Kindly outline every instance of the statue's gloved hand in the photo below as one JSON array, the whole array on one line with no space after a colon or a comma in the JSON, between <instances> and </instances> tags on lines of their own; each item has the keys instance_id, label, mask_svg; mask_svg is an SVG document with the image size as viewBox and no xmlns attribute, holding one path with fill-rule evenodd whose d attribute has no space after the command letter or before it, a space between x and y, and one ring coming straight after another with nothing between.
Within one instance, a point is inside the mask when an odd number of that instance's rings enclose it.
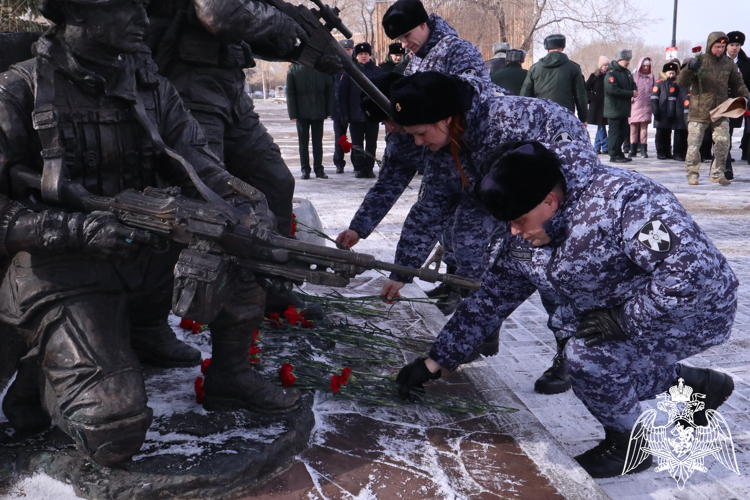
<instances>
[{"instance_id":1,"label":"statue's gloved hand","mask_svg":"<svg viewBox=\"0 0 750 500\"><path fill-rule=\"evenodd\" d=\"M259 285L268 293L284 293L291 292L295 284L302 285L302 282L298 282L284 277L276 276L272 276L255 273L255 275Z\"/></svg>"},{"instance_id":2,"label":"statue's gloved hand","mask_svg":"<svg viewBox=\"0 0 750 500\"><path fill-rule=\"evenodd\" d=\"M342 64L340 59L338 55L334 54L322 54L315 63L314 69L320 72L331 76L335 75L338 71L342 69Z\"/></svg>"},{"instance_id":3,"label":"statue's gloved hand","mask_svg":"<svg viewBox=\"0 0 750 500\"><path fill-rule=\"evenodd\" d=\"M441 376L441 369L434 373L430 372L425 363L426 358L416 358L413 362L402 368L397 377L398 391L399 395L402 400L408 400L411 402L417 401L418 398L414 391L424 389L424 383L431 380L438 380Z\"/></svg>"},{"instance_id":4,"label":"statue's gloved hand","mask_svg":"<svg viewBox=\"0 0 750 500\"><path fill-rule=\"evenodd\" d=\"M693 59L687 66L689 70L694 72L699 70L702 66L703 63L701 59Z\"/></svg>"},{"instance_id":5,"label":"statue's gloved hand","mask_svg":"<svg viewBox=\"0 0 750 500\"><path fill-rule=\"evenodd\" d=\"M300 44L305 45L308 41L308 36L304 29L292 19L287 16L276 16L273 30L271 38L271 42L278 54L282 56L290 54L295 49L298 44L298 39Z\"/></svg>"},{"instance_id":6,"label":"statue's gloved hand","mask_svg":"<svg viewBox=\"0 0 750 500\"><path fill-rule=\"evenodd\" d=\"M143 245L156 247L160 241L158 237L148 232L121 225L113 214L105 212L93 212L80 219L80 225L78 235L80 249L90 256L101 259L112 260L118 263L125 263L132 262L137 256Z\"/></svg>"},{"instance_id":7,"label":"statue's gloved hand","mask_svg":"<svg viewBox=\"0 0 750 500\"><path fill-rule=\"evenodd\" d=\"M620 306L610 309L605 309L593 311L587 314L581 321L578 326L575 336L580 339L585 339L584 343L588 347L592 347L608 341L619 341L628 340L629 338L624 332L621 327L619 318L622 307Z\"/></svg>"}]
</instances>

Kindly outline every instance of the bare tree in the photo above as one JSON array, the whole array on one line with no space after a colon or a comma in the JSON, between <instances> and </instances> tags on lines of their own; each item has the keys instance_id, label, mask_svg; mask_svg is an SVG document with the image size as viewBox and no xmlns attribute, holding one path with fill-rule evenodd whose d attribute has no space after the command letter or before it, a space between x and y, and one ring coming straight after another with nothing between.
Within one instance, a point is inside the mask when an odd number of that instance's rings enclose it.
<instances>
[{"instance_id":1,"label":"bare tree","mask_svg":"<svg viewBox=\"0 0 750 500\"><path fill-rule=\"evenodd\" d=\"M27 31L41 31L47 28L49 25L39 12L37 4L34 0L0 0L0 31L20 32Z\"/></svg>"}]
</instances>

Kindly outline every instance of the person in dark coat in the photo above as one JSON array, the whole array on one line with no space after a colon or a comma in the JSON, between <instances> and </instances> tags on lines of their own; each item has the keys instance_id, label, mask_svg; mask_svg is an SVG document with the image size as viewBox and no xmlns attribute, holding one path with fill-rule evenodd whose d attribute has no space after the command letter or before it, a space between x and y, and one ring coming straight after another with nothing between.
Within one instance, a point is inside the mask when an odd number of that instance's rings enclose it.
<instances>
[{"instance_id":1,"label":"person in dark coat","mask_svg":"<svg viewBox=\"0 0 750 500\"><path fill-rule=\"evenodd\" d=\"M379 67L386 72L395 72L403 75L410 59L406 55L406 50L399 41L389 45L389 51L385 61Z\"/></svg>"},{"instance_id":2,"label":"person in dark coat","mask_svg":"<svg viewBox=\"0 0 750 500\"><path fill-rule=\"evenodd\" d=\"M545 38L544 47L549 53L530 68L523 86L519 95L527 97L547 98L575 113L577 109L579 119L586 125L587 121L588 109L586 105L586 93L585 84L580 66L571 60L563 53L566 43L566 38L558 33Z\"/></svg>"},{"instance_id":3,"label":"person in dark coat","mask_svg":"<svg viewBox=\"0 0 750 500\"><path fill-rule=\"evenodd\" d=\"M379 127L379 123L374 123L368 120L360 106L362 91L347 73L342 79L339 92L339 102L343 120L347 121L350 125L352 144L367 151L367 155L353 148L351 158L356 178L376 178L373 172ZM364 74L371 79L375 76L384 72L381 68L377 67L371 58L372 50L370 43L363 42L356 45L354 49L354 55Z\"/></svg>"},{"instance_id":4,"label":"person in dark coat","mask_svg":"<svg viewBox=\"0 0 750 500\"><path fill-rule=\"evenodd\" d=\"M675 161L684 162L686 158L688 139L688 118L690 102L690 87L678 86L679 92L677 102L675 119L672 125L672 130L674 131L673 144L673 156Z\"/></svg>"},{"instance_id":5,"label":"person in dark coat","mask_svg":"<svg viewBox=\"0 0 750 500\"><path fill-rule=\"evenodd\" d=\"M344 169L346 164L345 158L345 154L338 140L347 134L349 123L342 120L339 99L339 93L341 81L346 73L342 68L334 77L334 86L335 100L334 113L332 117L334 126L335 144L333 160L337 174L344 173ZM353 40L347 39L338 41L352 57L354 46Z\"/></svg>"},{"instance_id":6,"label":"person in dark coat","mask_svg":"<svg viewBox=\"0 0 750 500\"><path fill-rule=\"evenodd\" d=\"M598 70L590 75L586 83L586 88L588 95L588 102L589 106L588 117L589 123L593 125L597 125L597 131L594 143L594 148L598 154L608 154L607 133L606 127L607 121L603 114L604 108L604 80L610 60L604 56L600 56L598 63Z\"/></svg>"},{"instance_id":7,"label":"person in dark coat","mask_svg":"<svg viewBox=\"0 0 750 500\"><path fill-rule=\"evenodd\" d=\"M317 178L327 179L322 162L323 154L323 147L322 140L323 136L324 120L332 116L335 108L335 98L333 78L308 67L295 63L289 67L287 78L287 88L286 92L288 113L291 120L296 122L297 128L302 175L303 179L310 179L310 167L308 146L310 138L310 131L312 131L313 163L313 169Z\"/></svg>"},{"instance_id":8,"label":"person in dark coat","mask_svg":"<svg viewBox=\"0 0 750 500\"><path fill-rule=\"evenodd\" d=\"M736 30L727 34L729 41L727 45L727 54L737 65L740 72L746 85L750 84L750 60L742 49L745 41L745 34ZM750 164L750 159L748 156L748 143L750 140L750 118L746 116L735 119L730 119L730 152L727 163L727 172L731 171L731 139L734 129L741 129L744 122L744 130L740 147L742 151L741 159L747 160ZM742 97L740 96L730 95L730 97Z\"/></svg>"},{"instance_id":9,"label":"person in dark coat","mask_svg":"<svg viewBox=\"0 0 750 500\"><path fill-rule=\"evenodd\" d=\"M638 91L631 72L627 69L632 58L632 51L628 49L622 49L617 52L614 60L609 64L604 84L605 97L604 104L604 116L608 121L609 126L608 149L611 163L625 163L633 160L624 156L622 149L623 140L629 135L629 128L628 120L631 110L631 98L637 97Z\"/></svg>"},{"instance_id":10,"label":"person in dark coat","mask_svg":"<svg viewBox=\"0 0 750 500\"><path fill-rule=\"evenodd\" d=\"M512 49L506 53L505 66L491 73L491 80L497 85L505 89L514 95L519 96L520 92L528 72L528 71L521 66L525 60L526 54L524 50Z\"/></svg>"},{"instance_id":11,"label":"person in dark coat","mask_svg":"<svg viewBox=\"0 0 750 500\"><path fill-rule=\"evenodd\" d=\"M679 98L679 88L675 82L679 64L674 60L663 65L661 77L654 84L650 98L651 111L654 118L654 126L656 130L655 141L657 159L672 159L673 155L670 147L673 124L677 119L677 102Z\"/></svg>"},{"instance_id":12,"label":"person in dark coat","mask_svg":"<svg viewBox=\"0 0 750 500\"><path fill-rule=\"evenodd\" d=\"M510 44L506 42L498 42L493 45L493 57L489 60L485 62L485 66L490 74L505 67L507 63L507 53L510 49Z\"/></svg>"}]
</instances>

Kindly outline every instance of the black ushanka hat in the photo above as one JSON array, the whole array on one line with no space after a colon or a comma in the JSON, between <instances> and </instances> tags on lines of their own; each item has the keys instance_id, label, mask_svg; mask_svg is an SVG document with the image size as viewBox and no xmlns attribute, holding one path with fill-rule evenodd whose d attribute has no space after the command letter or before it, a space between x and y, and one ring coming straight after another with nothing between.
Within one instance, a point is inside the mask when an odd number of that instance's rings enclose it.
<instances>
[{"instance_id":1,"label":"black ushanka hat","mask_svg":"<svg viewBox=\"0 0 750 500\"><path fill-rule=\"evenodd\" d=\"M400 54L402 55L406 54L406 50L399 41L394 43L390 44L389 45L388 53L396 55Z\"/></svg>"},{"instance_id":2,"label":"black ushanka hat","mask_svg":"<svg viewBox=\"0 0 750 500\"><path fill-rule=\"evenodd\" d=\"M502 144L491 153L482 164L482 171L486 173L482 181L475 186L475 192L482 203L495 218L502 221L513 221L526 214L540 204L559 182L564 181L559 158L538 142L524 141Z\"/></svg>"},{"instance_id":3,"label":"black ushanka hat","mask_svg":"<svg viewBox=\"0 0 750 500\"><path fill-rule=\"evenodd\" d=\"M386 34L390 39L394 39L404 34L422 24L427 22L429 17L420 0L399 0L388 8L382 19L382 25Z\"/></svg>"},{"instance_id":4,"label":"black ushanka hat","mask_svg":"<svg viewBox=\"0 0 750 500\"><path fill-rule=\"evenodd\" d=\"M363 53L367 53L372 56L372 48L370 44L366 42L362 42L355 45L354 49L353 54L356 57L358 54Z\"/></svg>"},{"instance_id":5,"label":"black ushanka hat","mask_svg":"<svg viewBox=\"0 0 750 500\"><path fill-rule=\"evenodd\" d=\"M680 67L678 62L673 60L665 64L662 68L662 72L674 71L675 73L679 72Z\"/></svg>"},{"instance_id":6,"label":"black ushanka hat","mask_svg":"<svg viewBox=\"0 0 750 500\"><path fill-rule=\"evenodd\" d=\"M733 31L727 34L728 42L729 43L739 43L742 47L744 44L746 39L745 34L739 31Z\"/></svg>"},{"instance_id":7,"label":"black ushanka hat","mask_svg":"<svg viewBox=\"0 0 750 500\"><path fill-rule=\"evenodd\" d=\"M391 115L396 123L402 126L409 126L435 123L453 116L463 115L471 95L471 86L455 76L450 76L437 72L420 72L403 78L392 84L390 100L391 104Z\"/></svg>"},{"instance_id":8,"label":"black ushanka hat","mask_svg":"<svg viewBox=\"0 0 750 500\"><path fill-rule=\"evenodd\" d=\"M370 97L363 93L360 103L360 107L367 117L368 121L379 123L389 118L388 114L383 110ZM384 94L386 98L390 98L392 84L404 78L404 75L394 72L387 72L371 78L372 83Z\"/></svg>"}]
</instances>

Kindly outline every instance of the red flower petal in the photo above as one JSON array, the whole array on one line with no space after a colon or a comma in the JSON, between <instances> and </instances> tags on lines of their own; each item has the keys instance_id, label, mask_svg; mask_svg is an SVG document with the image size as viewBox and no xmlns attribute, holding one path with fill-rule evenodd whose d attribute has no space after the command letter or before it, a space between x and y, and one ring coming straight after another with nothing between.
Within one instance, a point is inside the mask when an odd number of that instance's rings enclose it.
<instances>
[{"instance_id":1,"label":"red flower petal","mask_svg":"<svg viewBox=\"0 0 750 500\"><path fill-rule=\"evenodd\" d=\"M275 328L278 328L282 326L282 324L279 313L274 313L269 315L269 321L271 326Z\"/></svg>"},{"instance_id":2,"label":"red flower petal","mask_svg":"<svg viewBox=\"0 0 750 500\"><path fill-rule=\"evenodd\" d=\"M286 387L293 385L296 380L296 376L291 373L286 373L281 376L282 385Z\"/></svg>"},{"instance_id":3,"label":"red flower petal","mask_svg":"<svg viewBox=\"0 0 750 500\"><path fill-rule=\"evenodd\" d=\"M351 368L347 367L343 369L342 374L340 377L340 385L345 386L352 371Z\"/></svg>"},{"instance_id":4,"label":"red flower petal","mask_svg":"<svg viewBox=\"0 0 750 500\"><path fill-rule=\"evenodd\" d=\"M288 363L284 363L280 369L279 372L280 375L288 374L289 372L290 374L293 369L292 365Z\"/></svg>"},{"instance_id":5,"label":"red flower petal","mask_svg":"<svg viewBox=\"0 0 750 500\"><path fill-rule=\"evenodd\" d=\"M692 52L695 53L701 52L702 48L701 46L697 46L692 48Z\"/></svg>"},{"instance_id":6,"label":"red flower petal","mask_svg":"<svg viewBox=\"0 0 750 500\"><path fill-rule=\"evenodd\" d=\"M201 367L201 373L205 375L208 368L211 362L211 359L213 358L207 358L202 362Z\"/></svg>"},{"instance_id":7,"label":"red flower petal","mask_svg":"<svg viewBox=\"0 0 750 500\"><path fill-rule=\"evenodd\" d=\"M196 395L196 402L201 405L203 402L204 395L203 378L199 376L196 379L194 383L194 387Z\"/></svg>"},{"instance_id":8,"label":"red flower petal","mask_svg":"<svg viewBox=\"0 0 750 500\"><path fill-rule=\"evenodd\" d=\"M200 333L200 330L202 326L202 324L197 322L194 322L192 326L192 332L195 334Z\"/></svg>"},{"instance_id":9,"label":"red flower petal","mask_svg":"<svg viewBox=\"0 0 750 500\"><path fill-rule=\"evenodd\" d=\"M295 325L299 322L300 316L298 312L294 306L290 304L284 313L284 317L288 320L290 324Z\"/></svg>"},{"instance_id":10,"label":"red flower petal","mask_svg":"<svg viewBox=\"0 0 750 500\"><path fill-rule=\"evenodd\" d=\"M330 383L330 387L335 395L339 390L341 386L340 379L341 378L337 375L332 375Z\"/></svg>"},{"instance_id":11,"label":"red flower petal","mask_svg":"<svg viewBox=\"0 0 750 500\"><path fill-rule=\"evenodd\" d=\"M186 318L182 318L180 322L179 327L186 330L191 330L194 322L191 320Z\"/></svg>"}]
</instances>

